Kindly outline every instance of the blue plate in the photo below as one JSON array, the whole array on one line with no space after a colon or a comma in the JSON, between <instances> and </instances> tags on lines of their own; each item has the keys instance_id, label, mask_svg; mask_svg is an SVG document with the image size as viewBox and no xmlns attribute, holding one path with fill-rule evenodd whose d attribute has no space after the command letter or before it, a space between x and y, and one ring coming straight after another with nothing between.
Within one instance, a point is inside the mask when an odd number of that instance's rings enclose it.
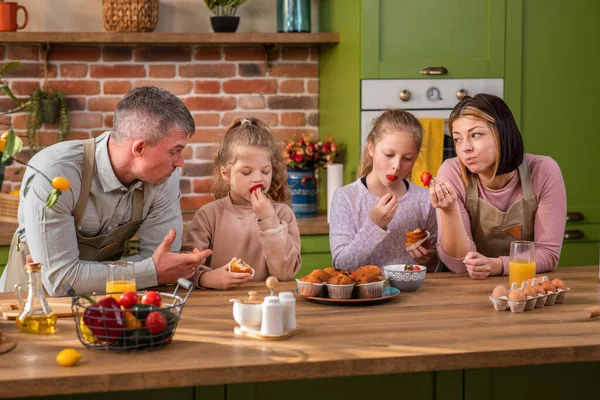
<instances>
[{"instance_id":1,"label":"blue plate","mask_svg":"<svg viewBox=\"0 0 600 400\"><path fill-rule=\"evenodd\" d=\"M363 299L359 298L343 299L334 299L322 297L302 296L307 300L317 303L328 305L368 305L382 303L388 301L392 299L400 294L400 290L396 288L389 286L384 286L383 289L382 296L377 298L371 298ZM296 294L299 291L296 289Z\"/></svg>"}]
</instances>

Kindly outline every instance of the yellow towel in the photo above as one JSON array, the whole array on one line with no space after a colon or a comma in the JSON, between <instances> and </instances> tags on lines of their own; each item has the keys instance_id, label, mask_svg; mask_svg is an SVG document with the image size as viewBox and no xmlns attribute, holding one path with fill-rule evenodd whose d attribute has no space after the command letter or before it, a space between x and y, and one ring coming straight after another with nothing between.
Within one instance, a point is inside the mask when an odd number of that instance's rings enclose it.
<instances>
[{"instance_id":1,"label":"yellow towel","mask_svg":"<svg viewBox=\"0 0 600 400\"><path fill-rule=\"evenodd\" d=\"M441 118L420 118L419 120L423 126L424 132L420 153L416 161L411 174L411 181L415 184L423 187L420 177L423 172L427 171L431 173L434 178L437 174L438 170L442 163L443 159L444 137L444 127L445 121Z\"/></svg>"}]
</instances>

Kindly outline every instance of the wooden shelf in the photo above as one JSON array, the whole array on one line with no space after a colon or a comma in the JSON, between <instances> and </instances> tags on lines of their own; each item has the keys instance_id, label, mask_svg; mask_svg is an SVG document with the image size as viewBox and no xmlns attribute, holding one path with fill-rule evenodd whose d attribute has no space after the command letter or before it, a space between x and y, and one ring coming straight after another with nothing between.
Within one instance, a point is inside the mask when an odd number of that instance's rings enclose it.
<instances>
[{"instance_id":1,"label":"wooden shelf","mask_svg":"<svg viewBox=\"0 0 600 400\"><path fill-rule=\"evenodd\" d=\"M2 32L0 36L0 43L17 43L40 44L48 43L73 44L107 44L111 45L126 44L150 44L157 45L166 44L207 45L211 44L218 45L222 44L255 45L263 44L272 45L294 45L301 46L339 43L339 33L164 33L160 32L136 33L90 32Z\"/></svg>"}]
</instances>

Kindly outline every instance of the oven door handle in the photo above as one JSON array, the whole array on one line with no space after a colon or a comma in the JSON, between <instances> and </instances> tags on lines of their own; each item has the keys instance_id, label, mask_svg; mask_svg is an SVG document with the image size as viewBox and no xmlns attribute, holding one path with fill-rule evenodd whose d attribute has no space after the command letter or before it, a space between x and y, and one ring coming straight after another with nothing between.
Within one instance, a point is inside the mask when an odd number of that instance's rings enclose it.
<instances>
[{"instance_id":1,"label":"oven door handle","mask_svg":"<svg viewBox=\"0 0 600 400\"><path fill-rule=\"evenodd\" d=\"M448 71L446 67L442 66L428 66L423 68L420 72L421 75L444 75L448 74Z\"/></svg>"}]
</instances>

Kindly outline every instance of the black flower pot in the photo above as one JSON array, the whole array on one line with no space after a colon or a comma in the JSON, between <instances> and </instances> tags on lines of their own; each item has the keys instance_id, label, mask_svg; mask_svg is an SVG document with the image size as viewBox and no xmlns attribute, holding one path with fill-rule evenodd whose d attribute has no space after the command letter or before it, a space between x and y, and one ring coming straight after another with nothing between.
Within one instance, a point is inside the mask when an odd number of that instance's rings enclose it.
<instances>
[{"instance_id":1,"label":"black flower pot","mask_svg":"<svg viewBox=\"0 0 600 400\"><path fill-rule=\"evenodd\" d=\"M240 16L214 16L210 18L212 27L215 32L236 32L239 24Z\"/></svg>"},{"instance_id":2,"label":"black flower pot","mask_svg":"<svg viewBox=\"0 0 600 400\"><path fill-rule=\"evenodd\" d=\"M40 109L42 116L42 123L49 124L54 124L57 119L59 108L58 100L44 98L40 100Z\"/></svg>"}]
</instances>

